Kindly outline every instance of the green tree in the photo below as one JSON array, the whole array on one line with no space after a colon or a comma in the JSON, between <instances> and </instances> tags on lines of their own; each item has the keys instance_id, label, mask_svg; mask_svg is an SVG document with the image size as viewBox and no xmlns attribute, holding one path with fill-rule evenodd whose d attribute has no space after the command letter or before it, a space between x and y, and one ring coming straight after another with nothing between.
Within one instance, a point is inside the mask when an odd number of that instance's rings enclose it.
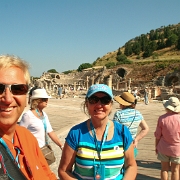
<instances>
[{"instance_id":1,"label":"green tree","mask_svg":"<svg viewBox=\"0 0 180 180\"><path fill-rule=\"evenodd\" d=\"M165 48L166 46L164 39L165 38L162 38L158 40L157 44L157 48L158 50L161 49Z\"/></svg>"},{"instance_id":2,"label":"green tree","mask_svg":"<svg viewBox=\"0 0 180 180\"><path fill-rule=\"evenodd\" d=\"M177 29L177 34L179 38L180 36L180 25Z\"/></svg>"},{"instance_id":3,"label":"green tree","mask_svg":"<svg viewBox=\"0 0 180 180\"><path fill-rule=\"evenodd\" d=\"M177 49L180 50L180 34L177 42Z\"/></svg>"},{"instance_id":4,"label":"green tree","mask_svg":"<svg viewBox=\"0 0 180 180\"><path fill-rule=\"evenodd\" d=\"M155 32L154 30L151 30L149 34L149 38L150 40L154 40L154 36Z\"/></svg>"},{"instance_id":5,"label":"green tree","mask_svg":"<svg viewBox=\"0 0 180 180\"><path fill-rule=\"evenodd\" d=\"M105 65L107 69L113 68L116 64L114 63L116 62L110 62L106 64Z\"/></svg>"},{"instance_id":6,"label":"green tree","mask_svg":"<svg viewBox=\"0 0 180 180\"><path fill-rule=\"evenodd\" d=\"M118 61L121 62L121 61L125 61L127 58L127 56L123 54L119 55L116 57L117 62Z\"/></svg>"},{"instance_id":7,"label":"green tree","mask_svg":"<svg viewBox=\"0 0 180 180\"><path fill-rule=\"evenodd\" d=\"M153 51L152 50L150 46L151 45L148 45L145 50L143 54L143 58L150 57L151 56Z\"/></svg>"},{"instance_id":8,"label":"green tree","mask_svg":"<svg viewBox=\"0 0 180 180\"><path fill-rule=\"evenodd\" d=\"M78 67L77 71L82 71L84 69L91 68L92 66L92 64L88 63L84 63L82 64Z\"/></svg>"},{"instance_id":9,"label":"green tree","mask_svg":"<svg viewBox=\"0 0 180 180\"><path fill-rule=\"evenodd\" d=\"M167 27L165 27L164 30L164 37L167 38L170 36L171 36L172 32L169 26Z\"/></svg>"},{"instance_id":10,"label":"green tree","mask_svg":"<svg viewBox=\"0 0 180 180\"><path fill-rule=\"evenodd\" d=\"M130 56L132 53L132 49L131 42L130 44L129 42L125 44L125 49L124 53L126 56Z\"/></svg>"},{"instance_id":11,"label":"green tree","mask_svg":"<svg viewBox=\"0 0 180 180\"><path fill-rule=\"evenodd\" d=\"M142 34L140 39L141 51L145 51L145 50L148 45L149 41L147 37L147 35Z\"/></svg>"},{"instance_id":12,"label":"green tree","mask_svg":"<svg viewBox=\"0 0 180 180\"><path fill-rule=\"evenodd\" d=\"M131 60L127 59L125 61L121 61L117 62L116 66L117 65L124 64L132 64L133 62Z\"/></svg>"},{"instance_id":13,"label":"green tree","mask_svg":"<svg viewBox=\"0 0 180 180\"><path fill-rule=\"evenodd\" d=\"M121 55L122 53L121 49L119 47L117 54L117 55Z\"/></svg>"},{"instance_id":14,"label":"green tree","mask_svg":"<svg viewBox=\"0 0 180 180\"><path fill-rule=\"evenodd\" d=\"M128 59L127 59L126 55L122 54L120 55L118 55L116 59L117 59L118 62L117 65L122 64L130 64L133 62L131 61Z\"/></svg>"},{"instance_id":15,"label":"green tree","mask_svg":"<svg viewBox=\"0 0 180 180\"><path fill-rule=\"evenodd\" d=\"M46 72L53 73L58 73L55 69L51 69Z\"/></svg>"},{"instance_id":16,"label":"green tree","mask_svg":"<svg viewBox=\"0 0 180 180\"><path fill-rule=\"evenodd\" d=\"M64 74L68 74L74 71L72 70L68 70L63 72Z\"/></svg>"},{"instance_id":17,"label":"green tree","mask_svg":"<svg viewBox=\"0 0 180 180\"><path fill-rule=\"evenodd\" d=\"M166 46L169 47L173 45L176 45L178 40L178 36L175 34L173 34L169 36L166 42Z\"/></svg>"},{"instance_id":18,"label":"green tree","mask_svg":"<svg viewBox=\"0 0 180 180\"><path fill-rule=\"evenodd\" d=\"M149 39L152 40L150 41L157 40L159 35L157 30L151 30L149 35Z\"/></svg>"},{"instance_id":19,"label":"green tree","mask_svg":"<svg viewBox=\"0 0 180 180\"><path fill-rule=\"evenodd\" d=\"M155 31L154 38L154 40L158 40L159 38L159 32L157 31Z\"/></svg>"},{"instance_id":20,"label":"green tree","mask_svg":"<svg viewBox=\"0 0 180 180\"><path fill-rule=\"evenodd\" d=\"M141 50L141 47L139 42L134 42L132 48L133 53L135 53L135 55L139 55Z\"/></svg>"},{"instance_id":21,"label":"green tree","mask_svg":"<svg viewBox=\"0 0 180 180\"><path fill-rule=\"evenodd\" d=\"M165 38L163 33L162 32L159 36L159 39L164 39Z\"/></svg>"},{"instance_id":22,"label":"green tree","mask_svg":"<svg viewBox=\"0 0 180 180\"><path fill-rule=\"evenodd\" d=\"M152 52L156 50L157 50L157 44L155 40L151 41L149 44L150 48L152 51Z\"/></svg>"}]
</instances>

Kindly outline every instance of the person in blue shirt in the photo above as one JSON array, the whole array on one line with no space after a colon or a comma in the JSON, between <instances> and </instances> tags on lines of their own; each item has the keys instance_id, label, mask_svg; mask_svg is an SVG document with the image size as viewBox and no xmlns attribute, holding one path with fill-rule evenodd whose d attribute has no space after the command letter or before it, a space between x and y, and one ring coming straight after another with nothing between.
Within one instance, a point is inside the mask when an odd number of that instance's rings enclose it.
<instances>
[{"instance_id":1,"label":"person in blue shirt","mask_svg":"<svg viewBox=\"0 0 180 180\"><path fill-rule=\"evenodd\" d=\"M58 96L61 100L62 96L62 89L61 85L58 89Z\"/></svg>"},{"instance_id":2,"label":"person in blue shirt","mask_svg":"<svg viewBox=\"0 0 180 180\"><path fill-rule=\"evenodd\" d=\"M149 103L149 91L147 86L144 91L144 101L147 106Z\"/></svg>"},{"instance_id":3,"label":"person in blue shirt","mask_svg":"<svg viewBox=\"0 0 180 180\"><path fill-rule=\"evenodd\" d=\"M133 140L130 132L127 127L120 124L116 122L109 120L109 115L112 109L113 100L113 96L112 91L107 85L103 84L95 84L90 87L86 95L84 105L84 111L89 117L87 120L71 128L67 136L59 166L58 171L59 176L61 180L74 179L83 180L87 179L112 180L135 180L137 173L137 165L134 156L133 149Z\"/></svg>"},{"instance_id":4,"label":"person in blue shirt","mask_svg":"<svg viewBox=\"0 0 180 180\"><path fill-rule=\"evenodd\" d=\"M123 92L120 96L116 96L115 95L114 100L118 102L120 106L120 110L117 110L114 115L113 120L127 126L131 133L133 140L134 151L135 157L136 157L138 153L137 146L139 141L148 133L149 129L149 128L141 113L137 110L135 108L137 101L137 100L131 93L127 92ZM138 127L140 127L140 131L138 133Z\"/></svg>"}]
</instances>

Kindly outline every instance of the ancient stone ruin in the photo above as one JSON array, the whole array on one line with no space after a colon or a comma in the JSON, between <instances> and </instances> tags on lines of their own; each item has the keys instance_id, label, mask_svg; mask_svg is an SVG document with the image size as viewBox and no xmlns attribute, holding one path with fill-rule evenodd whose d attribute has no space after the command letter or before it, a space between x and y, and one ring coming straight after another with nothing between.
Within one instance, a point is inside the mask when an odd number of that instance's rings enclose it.
<instances>
[{"instance_id":1,"label":"ancient stone ruin","mask_svg":"<svg viewBox=\"0 0 180 180\"><path fill-rule=\"evenodd\" d=\"M81 72L69 73L70 74L56 73L50 73L44 72L39 79L32 79L31 85L33 86L36 82L40 88L45 88L50 95L56 97L57 95L57 90L59 86L62 86L65 94L68 96L78 97L81 94L85 94L87 90L92 84L96 84L103 83L107 85L112 88L114 95L118 95L125 91L133 91L134 88L137 87L139 91L139 96L143 98L143 92L145 87L148 87L152 98L153 99L163 100L168 98L171 96L175 96L180 98L180 71L174 71L173 73L162 76L150 77L151 79L146 78L138 72L132 74L132 68L124 67L118 67L114 69L108 69L104 66L98 66L100 67L86 69Z\"/></svg>"}]
</instances>

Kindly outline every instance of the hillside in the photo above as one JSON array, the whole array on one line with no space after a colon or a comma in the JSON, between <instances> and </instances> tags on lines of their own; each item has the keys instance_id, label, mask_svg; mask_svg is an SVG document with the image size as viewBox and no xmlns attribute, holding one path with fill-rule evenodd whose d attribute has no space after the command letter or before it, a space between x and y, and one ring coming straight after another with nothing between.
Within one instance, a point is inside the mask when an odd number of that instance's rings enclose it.
<instances>
[{"instance_id":1,"label":"hillside","mask_svg":"<svg viewBox=\"0 0 180 180\"><path fill-rule=\"evenodd\" d=\"M146 58L136 59L136 55L127 56L127 58L133 62L134 63L150 61L155 61L160 60L158 61L169 60L180 60L180 50L173 49L175 48L173 47L169 48L163 48L165 49L155 51L158 55L155 57L151 56ZM115 51L111 52L110 52L106 54L105 55L94 62L94 66L104 66L108 63L112 62L117 63L118 61L116 59L118 50Z\"/></svg>"},{"instance_id":2,"label":"hillside","mask_svg":"<svg viewBox=\"0 0 180 180\"><path fill-rule=\"evenodd\" d=\"M130 40L123 46L112 52L109 52L102 57L96 58L98 59L92 63L93 67L104 66L109 70L109 74L117 74L117 78L120 77L122 81L131 78L133 83L136 84L143 83L143 84L148 82L152 84L159 79L166 76L167 78L171 73L171 77L167 80L166 85L176 84L179 82L178 75L172 75L180 72L180 23L175 25L170 25L166 27L162 27L155 30L151 30L149 33L141 35ZM124 64L124 58L121 63L117 57L119 55L126 58ZM139 52L138 50L134 47L139 47ZM120 74L117 73L121 70Z\"/></svg>"},{"instance_id":3,"label":"hillside","mask_svg":"<svg viewBox=\"0 0 180 180\"><path fill-rule=\"evenodd\" d=\"M118 55L120 56L122 55L126 57L126 58L134 63L143 61L166 60L175 59L179 60L180 58L180 23L175 25L170 25L166 27L162 27L155 30L151 30L148 34L143 34L130 40L122 47L120 47L116 50L112 52L109 52L102 57L97 58L97 60L93 62L93 66L106 66L107 68L111 68L119 64L127 64L120 61L122 59L118 60Z\"/></svg>"},{"instance_id":4,"label":"hillside","mask_svg":"<svg viewBox=\"0 0 180 180\"><path fill-rule=\"evenodd\" d=\"M152 30L144 36L144 34L129 41L123 46L112 52L109 52L102 57L97 58L97 60L93 62L93 64L86 63L82 64L81 70L75 70L66 72L59 74L55 74L51 77L41 77L42 81L51 81L52 84L62 84L66 86L71 84L72 85L77 84L85 86L89 85L96 83L103 83L108 84L108 82L112 81L112 86L118 89L119 87L122 88L131 81L132 87L139 86L137 87L154 86L173 86L171 85L180 86L180 24L174 25L160 28L156 30Z\"/></svg>"}]
</instances>

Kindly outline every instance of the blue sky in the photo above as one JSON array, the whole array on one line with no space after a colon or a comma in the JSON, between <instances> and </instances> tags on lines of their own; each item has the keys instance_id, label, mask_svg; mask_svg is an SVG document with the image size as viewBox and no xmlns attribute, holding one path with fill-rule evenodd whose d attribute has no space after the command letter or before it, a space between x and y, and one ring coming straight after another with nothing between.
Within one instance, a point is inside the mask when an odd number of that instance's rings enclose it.
<instances>
[{"instance_id":1,"label":"blue sky","mask_svg":"<svg viewBox=\"0 0 180 180\"><path fill-rule=\"evenodd\" d=\"M16 55L29 62L31 67L30 71L31 75L37 77L41 76L43 72L51 69L55 69L59 72L76 69L83 63L92 63L99 57L101 57L107 53L114 51L121 47L129 40L137 36L148 33L151 29L156 29L162 26L166 26L180 23L180 0L109 0L15 0L0 0L0 54L11 54Z\"/></svg>"}]
</instances>

